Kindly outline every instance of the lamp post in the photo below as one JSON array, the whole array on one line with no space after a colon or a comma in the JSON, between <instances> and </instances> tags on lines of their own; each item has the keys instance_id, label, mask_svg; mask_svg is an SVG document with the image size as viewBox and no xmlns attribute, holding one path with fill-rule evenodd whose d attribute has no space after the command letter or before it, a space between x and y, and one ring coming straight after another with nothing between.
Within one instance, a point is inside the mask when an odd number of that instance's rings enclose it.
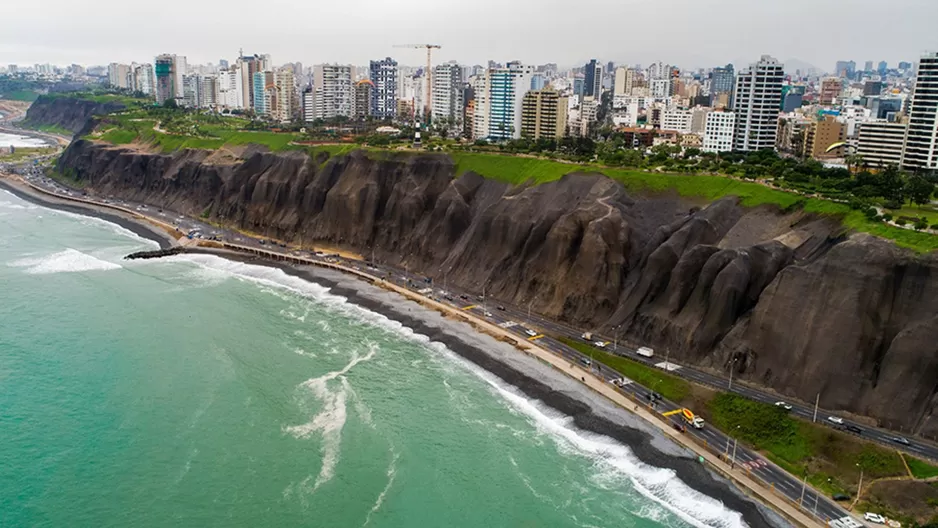
<instances>
[{"instance_id":1,"label":"lamp post","mask_svg":"<svg viewBox=\"0 0 938 528\"><path fill-rule=\"evenodd\" d=\"M735 465L735 457L737 448L738 440L738 431L740 428L739 424L736 427L737 433L736 431L736 436L734 436L734 440L732 457L731 462L731 469L733 469Z\"/></svg>"},{"instance_id":2,"label":"lamp post","mask_svg":"<svg viewBox=\"0 0 938 528\"><path fill-rule=\"evenodd\" d=\"M731 362L730 371L728 390L732 391L732 383L734 367L735 367L736 357L734 356Z\"/></svg>"},{"instance_id":3,"label":"lamp post","mask_svg":"<svg viewBox=\"0 0 938 528\"><path fill-rule=\"evenodd\" d=\"M855 465L860 469L860 473L858 485L857 497L857 501L859 501L861 497L862 489L863 468L862 467L859 462Z\"/></svg>"}]
</instances>

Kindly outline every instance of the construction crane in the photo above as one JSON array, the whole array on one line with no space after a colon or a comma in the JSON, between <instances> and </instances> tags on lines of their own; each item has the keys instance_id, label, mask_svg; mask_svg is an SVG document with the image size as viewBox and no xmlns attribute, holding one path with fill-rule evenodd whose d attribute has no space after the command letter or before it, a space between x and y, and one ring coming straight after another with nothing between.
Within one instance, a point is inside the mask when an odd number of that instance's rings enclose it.
<instances>
[{"instance_id":1,"label":"construction crane","mask_svg":"<svg viewBox=\"0 0 938 528\"><path fill-rule=\"evenodd\" d=\"M405 45L395 45L396 48L426 49L427 57L427 61L425 74L426 78L425 102L424 109L424 123L429 123L431 111L431 84L432 66L431 59L432 49L440 49L441 45L429 44L409 44Z\"/></svg>"}]
</instances>

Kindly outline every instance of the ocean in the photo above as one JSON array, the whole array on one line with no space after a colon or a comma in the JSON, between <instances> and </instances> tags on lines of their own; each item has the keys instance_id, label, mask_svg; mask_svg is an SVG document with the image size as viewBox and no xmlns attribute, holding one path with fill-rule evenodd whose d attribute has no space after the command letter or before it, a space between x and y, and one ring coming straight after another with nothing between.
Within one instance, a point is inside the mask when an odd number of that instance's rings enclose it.
<instances>
[{"instance_id":1,"label":"ocean","mask_svg":"<svg viewBox=\"0 0 938 528\"><path fill-rule=\"evenodd\" d=\"M46 147L50 145L45 140L25 136L0 132L0 147L4 148L15 147Z\"/></svg>"},{"instance_id":2,"label":"ocean","mask_svg":"<svg viewBox=\"0 0 938 528\"><path fill-rule=\"evenodd\" d=\"M0 526L84 526L535 527L745 526L739 514L686 486L669 470L643 465L624 444L577 429L564 417L403 325L350 303L321 286L270 269L198 254L129 263L122 256L157 245L109 222L31 205L0 189L0 485Z\"/></svg>"}]
</instances>

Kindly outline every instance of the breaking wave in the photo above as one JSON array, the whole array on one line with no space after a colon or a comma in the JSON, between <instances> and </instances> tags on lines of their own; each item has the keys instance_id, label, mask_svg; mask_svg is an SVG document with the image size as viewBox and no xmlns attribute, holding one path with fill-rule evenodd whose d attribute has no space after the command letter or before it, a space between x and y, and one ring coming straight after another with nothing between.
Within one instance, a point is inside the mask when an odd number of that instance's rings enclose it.
<instances>
[{"instance_id":1,"label":"breaking wave","mask_svg":"<svg viewBox=\"0 0 938 528\"><path fill-rule=\"evenodd\" d=\"M43 257L37 258L25 258L12 262L8 265L12 267L26 268L25 273L40 275L47 274L80 272L93 271L103 271L121 269L120 265L97 258L74 249L69 248L64 251Z\"/></svg>"}]
</instances>

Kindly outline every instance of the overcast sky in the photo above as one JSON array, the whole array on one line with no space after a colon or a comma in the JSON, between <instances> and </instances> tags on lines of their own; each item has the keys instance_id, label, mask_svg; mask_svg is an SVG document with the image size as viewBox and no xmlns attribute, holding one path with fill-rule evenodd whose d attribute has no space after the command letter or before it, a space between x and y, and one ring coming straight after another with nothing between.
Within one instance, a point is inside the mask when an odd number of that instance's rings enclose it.
<instances>
[{"instance_id":1,"label":"overcast sky","mask_svg":"<svg viewBox=\"0 0 938 528\"><path fill-rule=\"evenodd\" d=\"M259 0L164 0L152 3L121 0L35 0L15 2L15 8L5 8L0 35L0 64L68 63L151 62L157 53L186 54L189 64L234 60L240 47L248 54L270 53L275 64L298 61L308 65L320 62L367 64L367 60L391 56L403 64L419 65L425 60L421 50L395 49L393 44L430 43L442 45L433 62L455 60L470 64L517 59L534 65L553 61L563 66L577 65L592 57L605 61L646 65L658 59L687 69L733 63L740 66L768 53L781 60L797 59L831 71L836 60L874 61L887 60L892 67L900 60L914 61L925 51L938 50L938 0L459 0Z\"/></svg>"}]
</instances>

